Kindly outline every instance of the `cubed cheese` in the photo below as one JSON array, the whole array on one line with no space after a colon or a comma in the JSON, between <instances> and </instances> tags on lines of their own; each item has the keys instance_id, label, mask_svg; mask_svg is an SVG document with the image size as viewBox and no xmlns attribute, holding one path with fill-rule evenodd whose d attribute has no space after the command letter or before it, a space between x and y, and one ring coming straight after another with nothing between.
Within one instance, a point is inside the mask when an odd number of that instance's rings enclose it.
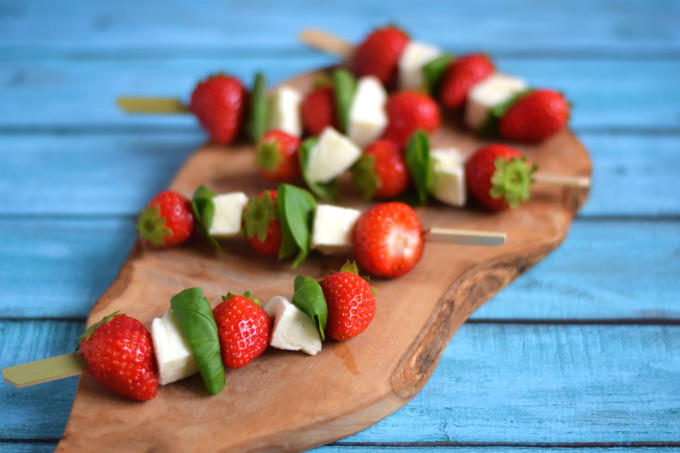
<instances>
[{"instance_id":1,"label":"cubed cheese","mask_svg":"<svg viewBox=\"0 0 680 453\"><path fill-rule=\"evenodd\" d=\"M299 309L286 298L281 296L276 296L267 303L264 308L268 315L274 319L270 340L270 345L273 347L286 350L300 350L310 355L314 355L321 350L322 346L319 334L315 325L311 318Z\"/></svg>"},{"instance_id":2,"label":"cubed cheese","mask_svg":"<svg viewBox=\"0 0 680 453\"><path fill-rule=\"evenodd\" d=\"M352 246L352 233L354 226L361 214L361 211L355 209L323 204L316 205L312 229L311 248L316 249L324 253L329 253L344 252Z\"/></svg>"},{"instance_id":3,"label":"cubed cheese","mask_svg":"<svg viewBox=\"0 0 680 453\"><path fill-rule=\"evenodd\" d=\"M327 127L319 137L318 142L310 151L307 163L307 177L311 182L326 183L335 179L351 167L361 154L361 150L348 138L331 127Z\"/></svg>"},{"instance_id":4,"label":"cubed cheese","mask_svg":"<svg viewBox=\"0 0 680 453\"><path fill-rule=\"evenodd\" d=\"M433 177L431 193L437 199L445 203L455 206L463 206L466 202L466 193L465 170L464 162L461 155L457 149L453 148L447 148L445 149L435 149L430 152L430 163Z\"/></svg>"},{"instance_id":5,"label":"cubed cheese","mask_svg":"<svg viewBox=\"0 0 680 453\"><path fill-rule=\"evenodd\" d=\"M527 85L524 80L514 77L498 73L495 73L474 86L468 93L465 112L465 121L468 126L474 130L479 130L487 118L491 109L496 106L508 100L515 94L526 89Z\"/></svg>"},{"instance_id":6,"label":"cubed cheese","mask_svg":"<svg viewBox=\"0 0 680 453\"><path fill-rule=\"evenodd\" d=\"M387 94L384 88L378 79L372 76L367 76L359 79L350 110L348 132L348 137L356 144L362 148L378 138L383 132L387 124L387 115L385 109L385 105L387 98Z\"/></svg>"},{"instance_id":7,"label":"cubed cheese","mask_svg":"<svg viewBox=\"0 0 680 453\"><path fill-rule=\"evenodd\" d=\"M410 90L423 91L426 89L423 71L423 66L437 57L442 53L435 47L414 41L410 41L405 48L400 57L398 65L398 81L400 90Z\"/></svg>"},{"instance_id":8,"label":"cubed cheese","mask_svg":"<svg viewBox=\"0 0 680 453\"><path fill-rule=\"evenodd\" d=\"M214 197L213 200L215 207L215 211L213 220L208 232L211 236L231 236L239 234L241 230L243 210L249 198L242 192L235 192L233 193L221 194Z\"/></svg>"},{"instance_id":9,"label":"cubed cheese","mask_svg":"<svg viewBox=\"0 0 680 453\"><path fill-rule=\"evenodd\" d=\"M172 309L170 309L160 318L154 319L151 326L151 334L154 351L158 367L158 380L159 384L163 385L183 379L196 373L198 370L195 357L181 329L178 321Z\"/></svg>"},{"instance_id":10,"label":"cubed cheese","mask_svg":"<svg viewBox=\"0 0 680 453\"><path fill-rule=\"evenodd\" d=\"M270 104L268 122L268 130L276 129L281 130L299 138L302 133L302 127L300 113L300 106L302 99L302 94L296 89L286 86L282 86L273 93L270 99Z\"/></svg>"}]
</instances>

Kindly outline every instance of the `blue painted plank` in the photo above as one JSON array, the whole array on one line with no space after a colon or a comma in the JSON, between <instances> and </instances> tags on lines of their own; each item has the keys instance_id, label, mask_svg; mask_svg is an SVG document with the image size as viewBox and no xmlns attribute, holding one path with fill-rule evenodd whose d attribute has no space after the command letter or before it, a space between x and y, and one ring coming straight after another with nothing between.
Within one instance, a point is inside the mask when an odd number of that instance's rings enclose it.
<instances>
[{"instance_id":1,"label":"blue painted plank","mask_svg":"<svg viewBox=\"0 0 680 453\"><path fill-rule=\"evenodd\" d=\"M58 135L49 134L24 134L0 136L0 156L4 164L0 167L0 213L4 215L31 216L46 215L96 216L105 215L135 216L139 209L157 192L168 185L187 157L202 145L203 135L199 132L178 133L174 132ZM652 217L680 215L680 198L671 189L677 182L677 150L680 146L680 135L581 134L580 138L589 150L593 164L593 186L588 200L580 213L581 218L608 216Z\"/></svg>"},{"instance_id":2,"label":"blue painted plank","mask_svg":"<svg viewBox=\"0 0 680 453\"><path fill-rule=\"evenodd\" d=\"M642 326L465 324L450 343L432 377L420 394L404 407L378 424L341 442L366 442L397 443L451 442L463 444L539 444L596 443L624 445L628 443L677 442L680 429L680 326ZM4 383L0 384L0 438L8 440L31 439L55 439L60 437L68 417L76 379L70 379L18 390ZM74 339L82 327L80 323L47 321L12 322L0 321L3 340L0 367L72 350Z\"/></svg>"},{"instance_id":3,"label":"blue painted plank","mask_svg":"<svg viewBox=\"0 0 680 453\"><path fill-rule=\"evenodd\" d=\"M336 63L332 57L318 54L301 57L292 57L269 50L266 55L187 59L170 55L160 59L61 60L9 61L0 66L0 127L11 132L13 128L55 128L118 130L122 128L163 128L170 131L179 128L186 131L199 130L196 120L188 115L127 115L120 111L115 103L116 96L125 95L169 96L187 100L197 81L212 73L223 71L234 74L250 87L256 71L264 71L271 86L298 74ZM676 78L680 71L680 61L676 59L625 59L615 60L579 58L565 60L557 58L501 58L495 60L499 70L525 78L534 86L555 88L564 92L574 106L570 126L577 131L623 129L663 131L668 129L676 131L680 128L680 86Z\"/></svg>"},{"instance_id":4,"label":"blue painted plank","mask_svg":"<svg viewBox=\"0 0 680 453\"><path fill-rule=\"evenodd\" d=\"M596 319L619 320L679 320L680 312L677 302L680 267L680 230L678 222L631 221L615 222L605 221L576 221L562 246L494 297L472 317L476 320L585 320ZM0 301L0 314L14 318L53 317L85 317L96 300L114 280L135 239L133 219L88 219L0 220L0 284L4 296Z\"/></svg>"},{"instance_id":5,"label":"blue painted plank","mask_svg":"<svg viewBox=\"0 0 680 453\"><path fill-rule=\"evenodd\" d=\"M309 453L373 453L377 450L389 453L431 453L435 447L437 452L470 453L506 453L510 451L514 453L643 453L672 453L680 450L669 446L619 447L593 445L583 446L576 445L571 447L535 446L497 446L491 445L487 446L481 445L471 446L456 444L414 445L410 444L399 446L388 444L349 445L345 443L338 443L309 450ZM0 442L0 453L36 453L53 452L57 444L56 440L38 442Z\"/></svg>"},{"instance_id":6,"label":"blue painted plank","mask_svg":"<svg viewBox=\"0 0 680 453\"><path fill-rule=\"evenodd\" d=\"M0 312L3 318L38 317L85 318L98 298L114 281L136 238L133 218L111 219L38 219L27 221L0 220L0 278L4 296L0 305Z\"/></svg>"},{"instance_id":7,"label":"blue painted plank","mask_svg":"<svg viewBox=\"0 0 680 453\"><path fill-rule=\"evenodd\" d=\"M69 1L56 4L5 0L0 16L0 50L15 55L25 54L36 48L59 51L67 54L88 51L91 57L121 50L147 54L168 49L190 53L197 49L219 52L225 49L251 50L263 48L290 49L295 47L295 36L302 27L315 26L340 34L352 42L358 42L374 26L392 22L402 25L417 39L439 43L452 48L483 48L492 50L557 52L564 51L632 52L667 51L676 52L680 36L677 23L680 12L677 2L660 0L643 2L630 0L615 3L580 1L560 2L535 2L530 0L451 3L444 0L428 2L427 6L417 7L409 0L400 0L387 3L369 3L359 0L328 1L319 3L300 0L285 2L265 0L254 3L227 1L202 2L200 6L178 0L165 2L153 1L139 3L130 0L113 4L81 1Z\"/></svg>"},{"instance_id":8,"label":"blue painted plank","mask_svg":"<svg viewBox=\"0 0 680 453\"><path fill-rule=\"evenodd\" d=\"M4 162L0 169L0 206L3 213L30 216L44 215L99 216L135 216L157 192L167 187L184 162L192 152L202 146L205 139L200 132L179 134L142 133L137 134L35 135L7 136L0 139L0 154Z\"/></svg>"}]
</instances>

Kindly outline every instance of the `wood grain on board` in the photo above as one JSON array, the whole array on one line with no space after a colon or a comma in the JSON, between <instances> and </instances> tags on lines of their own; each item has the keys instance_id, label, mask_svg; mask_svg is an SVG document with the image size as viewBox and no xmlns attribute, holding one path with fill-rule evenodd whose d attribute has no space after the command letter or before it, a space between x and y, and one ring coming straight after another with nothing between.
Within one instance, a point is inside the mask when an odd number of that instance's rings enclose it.
<instances>
[{"instance_id":1,"label":"wood grain on board","mask_svg":"<svg viewBox=\"0 0 680 453\"><path fill-rule=\"evenodd\" d=\"M371 425L403 406L423 388L453 334L475 309L559 245L567 233L572 218L587 196L587 189L535 185L530 202L515 210L492 214L473 204L467 209L456 209L433 202L416 210L425 228L433 226L506 231L508 243L497 247L478 247L427 242L422 260L411 273L394 280L372 279L377 292L377 313L367 332L345 343L327 341L318 356L268 349L260 358L240 370L228 370L226 388L220 395L208 396L198 375L160 388L156 399L143 403L126 400L110 392L85 373L80 379L70 419L56 451L73 452L91 449L106 451L300 451L351 435ZM117 309L136 317L147 325L167 309L172 296L186 287L200 286L214 306L225 293L250 291L263 302L276 295L292 296L295 275L305 275L319 279L342 264L346 257L326 257L314 253L300 268L292 269L289 263L257 256L241 238L222 241L226 254L220 256L198 237L178 249L159 251L135 245L114 283L94 306L88 324ZM190 157L170 186L190 197L201 183L219 193L242 190L251 196L271 186L256 175L253 165L254 156L251 145L239 144L225 148L208 144ZM592 167L587 152L569 131L564 131L538 146L518 146L544 172L575 176L590 176ZM432 137L433 147L455 145L466 155L481 144L478 138L462 129L457 118L448 118L446 125ZM363 208L369 206L343 185L343 204ZM310 88L315 74L306 74L287 82L304 90Z\"/></svg>"}]
</instances>

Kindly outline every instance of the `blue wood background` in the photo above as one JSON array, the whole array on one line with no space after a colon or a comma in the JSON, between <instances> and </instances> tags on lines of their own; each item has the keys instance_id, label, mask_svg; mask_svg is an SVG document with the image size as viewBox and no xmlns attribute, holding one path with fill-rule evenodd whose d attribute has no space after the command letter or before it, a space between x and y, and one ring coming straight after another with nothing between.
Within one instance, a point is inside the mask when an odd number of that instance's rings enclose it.
<instances>
[{"instance_id":1,"label":"blue wood background","mask_svg":"<svg viewBox=\"0 0 680 453\"><path fill-rule=\"evenodd\" d=\"M572 128L591 153L594 169L592 193L561 247L483 306L455 335L430 381L414 400L387 419L358 434L317 450L327 452L462 450L472 452L596 451L604 447L623 452L680 450L680 26L680 2L656 0L538 2L533 0L374 2L366 0L224 1L33 1L0 0L0 368L71 351L91 306L112 282L133 243L136 212L170 181L185 159L205 141L193 117L126 116L114 106L117 94L162 95L186 98L198 78L222 69L250 81L256 71L264 71L272 83L335 61L298 44L297 35L304 27L317 26L357 43L372 27L394 21L415 37L457 53L487 51L503 71L526 77L533 85L561 88L573 103ZM73 378L20 390L0 382L0 452L53 451L67 421L78 379Z\"/></svg>"}]
</instances>

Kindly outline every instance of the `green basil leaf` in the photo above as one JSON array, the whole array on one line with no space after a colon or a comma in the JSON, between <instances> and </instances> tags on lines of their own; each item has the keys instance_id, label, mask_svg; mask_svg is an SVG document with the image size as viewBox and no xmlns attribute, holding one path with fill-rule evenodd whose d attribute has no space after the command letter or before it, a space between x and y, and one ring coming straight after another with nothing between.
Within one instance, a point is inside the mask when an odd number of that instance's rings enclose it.
<instances>
[{"instance_id":1,"label":"green basil leaf","mask_svg":"<svg viewBox=\"0 0 680 453\"><path fill-rule=\"evenodd\" d=\"M362 197L366 200L372 199L379 186L380 181L374 170L375 160L375 156L369 155L362 155L352 167L351 170L352 180L354 185Z\"/></svg>"},{"instance_id":2,"label":"green basil leaf","mask_svg":"<svg viewBox=\"0 0 680 453\"><path fill-rule=\"evenodd\" d=\"M205 186L201 185L194 193L191 204L193 214L201 232L216 249L221 253L224 251L218 241L211 235L208 233L213 221L215 213L215 205L213 199L216 194Z\"/></svg>"},{"instance_id":3,"label":"green basil leaf","mask_svg":"<svg viewBox=\"0 0 680 453\"><path fill-rule=\"evenodd\" d=\"M532 91L532 89L528 89L517 92L505 101L491 108L488 113L478 132L482 137L492 137L498 135L498 125L500 120L505 114L517 101L520 98Z\"/></svg>"},{"instance_id":4,"label":"green basil leaf","mask_svg":"<svg viewBox=\"0 0 680 453\"><path fill-rule=\"evenodd\" d=\"M326 326L328 314L326 301L320 284L315 280L311 278L303 276L297 276L294 281L294 287L295 291L292 300L293 304L311 318L314 322L322 342L325 338L324 330Z\"/></svg>"},{"instance_id":5,"label":"green basil leaf","mask_svg":"<svg viewBox=\"0 0 680 453\"><path fill-rule=\"evenodd\" d=\"M429 150L430 152L429 138L425 132L418 130L412 134L407 143L406 150L405 160L415 187L419 204L423 206L427 201L431 186L432 176L430 166L430 159Z\"/></svg>"},{"instance_id":6,"label":"green basil leaf","mask_svg":"<svg viewBox=\"0 0 680 453\"><path fill-rule=\"evenodd\" d=\"M247 127L247 132L251 141L256 142L266 131L268 118L269 104L267 96L267 86L266 77L261 73L257 73L255 77L255 81L251 92L250 99L249 119Z\"/></svg>"},{"instance_id":7,"label":"green basil leaf","mask_svg":"<svg viewBox=\"0 0 680 453\"><path fill-rule=\"evenodd\" d=\"M216 394L222 391L225 385L225 370L222 360L218 332L212 309L201 288L195 287L183 290L171 298L171 306L178 320L181 329L195 355L199 371L208 390L212 394Z\"/></svg>"},{"instance_id":8,"label":"green basil leaf","mask_svg":"<svg viewBox=\"0 0 680 453\"><path fill-rule=\"evenodd\" d=\"M448 54L443 54L424 64L422 68L425 81L427 92L431 94L435 93L443 75L449 65L456 58L452 55Z\"/></svg>"},{"instance_id":9,"label":"green basil leaf","mask_svg":"<svg viewBox=\"0 0 680 453\"><path fill-rule=\"evenodd\" d=\"M345 69L338 69L333 72L333 81L336 109L340 132L347 133L349 122L349 116L352 103L357 85L356 79L352 73Z\"/></svg>"},{"instance_id":10,"label":"green basil leaf","mask_svg":"<svg viewBox=\"0 0 680 453\"><path fill-rule=\"evenodd\" d=\"M313 195L306 190L287 184L281 184L278 189L277 198L279 218L281 223L282 235L282 244L279 255L279 259L289 256L298 251L298 255L292 264L295 268L305 260L309 252L310 247L311 225L313 213L316 207L316 201Z\"/></svg>"},{"instance_id":11,"label":"green basil leaf","mask_svg":"<svg viewBox=\"0 0 680 453\"><path fill-rule=\"evenodd\" d=\"M310 182L307 169L310 155L312 148L318 143L318 137L311 137L303 141L299 149L300 168L302 176L309 189L317 198L334 201L339 199L337 184L337 180L334 180L328 183Z\"/></svg>"}]
</instances>

